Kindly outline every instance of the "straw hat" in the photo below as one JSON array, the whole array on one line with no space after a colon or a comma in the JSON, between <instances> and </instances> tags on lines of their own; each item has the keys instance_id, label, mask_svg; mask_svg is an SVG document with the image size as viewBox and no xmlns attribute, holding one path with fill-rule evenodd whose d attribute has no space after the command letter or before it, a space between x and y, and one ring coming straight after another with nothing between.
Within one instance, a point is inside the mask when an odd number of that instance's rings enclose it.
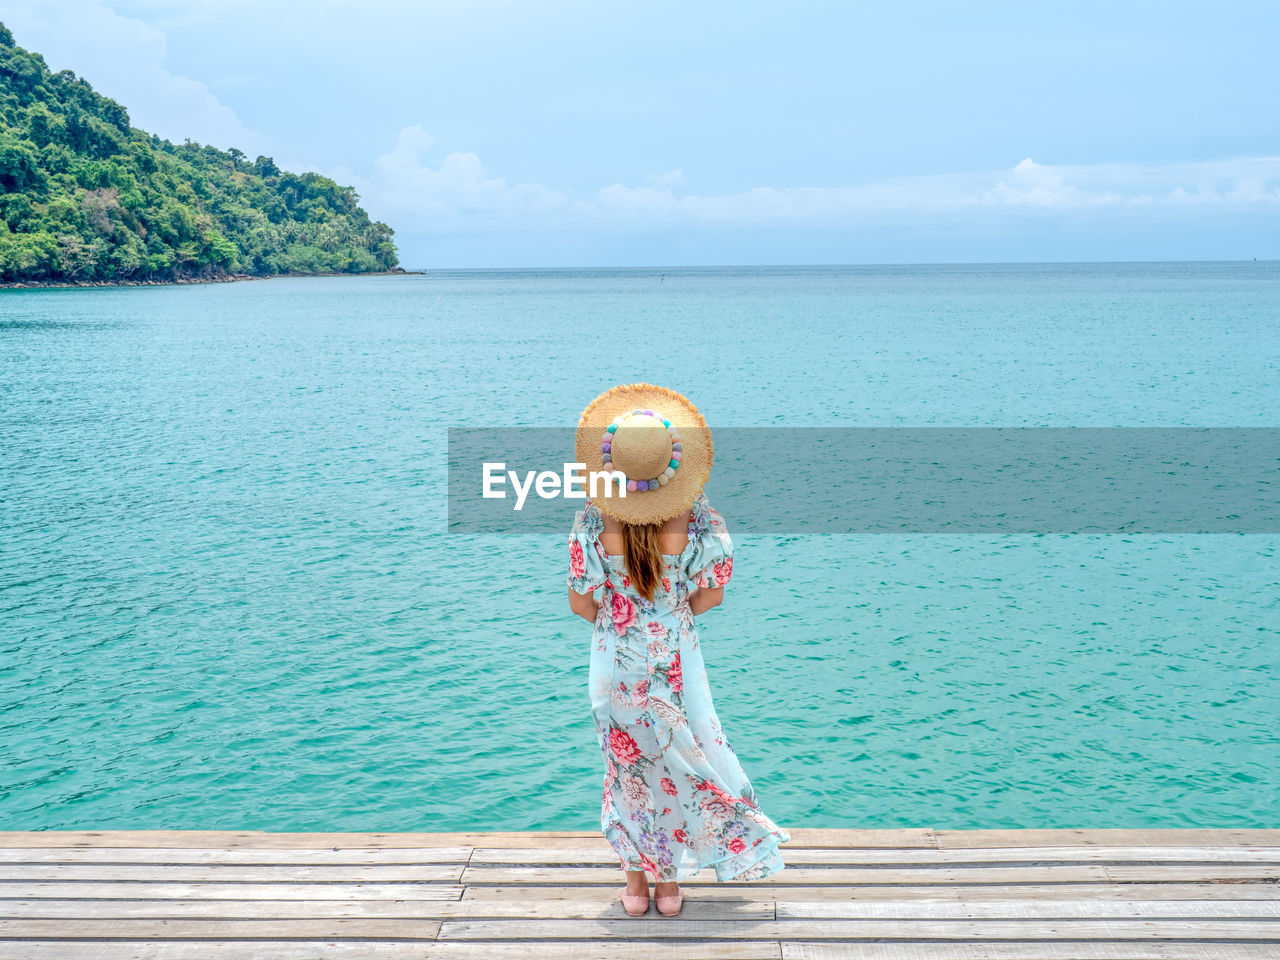
<instances>
[{"instance_id":1,"label":"straw hat","mask_svg":"<svg viewBox=\"0 0 1280 960\"><path fill-rule=\"evenodd\" d=\"M602 489L592 501L601 511L624 523L659 523L676 516L691 506L708 478L713 458L713 447L709 429L695 406L685 396L663 387L642 383L615 386L594 399L581 414L576 433L576 460L586 464L586 473L613 471L623 475L607 497ZM626 496L620 495L620 484L625 478Z\"/></svg>"}]
</instances>

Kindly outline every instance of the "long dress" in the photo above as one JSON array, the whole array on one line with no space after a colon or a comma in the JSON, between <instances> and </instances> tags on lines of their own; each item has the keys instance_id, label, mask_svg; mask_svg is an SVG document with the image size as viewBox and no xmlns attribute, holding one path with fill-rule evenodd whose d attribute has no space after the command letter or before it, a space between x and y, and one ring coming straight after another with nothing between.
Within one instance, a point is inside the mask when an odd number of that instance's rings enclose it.
<instances>
[{"instance_id":1,"label":"long dress","mask_svg":"<svg viewBox=\"0 0 1280 960\"><path fill-rule=\"evenodd\" d=\"M664 555L664 571L652 602L644 599L632 585L621 557L606 554L599 540L604 524L598 508L590 501L576 514L570 538L569 586L581 595L602 589L600 612L594 624L589 680L591 710L605 764L600 828L626 870L644 870L657 881L682 881L711 865L717 881L761 880L785 867L776 846L791 839L789 834L766 816L716 714L689 600L690 588L723 586L731 579L733 546L722 518L701 492L692 507L688 544L680 555Z\"/></svg>"}]
</instances>

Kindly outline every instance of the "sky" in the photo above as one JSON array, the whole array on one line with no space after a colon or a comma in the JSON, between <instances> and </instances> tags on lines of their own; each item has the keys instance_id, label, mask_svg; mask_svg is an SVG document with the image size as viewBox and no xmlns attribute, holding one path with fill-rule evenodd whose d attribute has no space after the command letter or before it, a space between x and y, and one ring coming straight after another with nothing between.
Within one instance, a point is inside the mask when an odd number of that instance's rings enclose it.
<instances>
[{"instance_id":1,"label":"sky","mask_svg":"<svg viewBox=\"0 0 1280 960\"><path fill-rule=\"evenodd\" d=\"M318 171L356 189L371 215L392 225L405 267L477 267L1280 259L1280 5L1271 2L941 3L887 2L645 3L478 0L337 3L330 0L0 0L0 21L54 69L70 69L128 108L133 125L178 142L186 139L273 157L285 169Z\"/></svg>"}]
</instances>

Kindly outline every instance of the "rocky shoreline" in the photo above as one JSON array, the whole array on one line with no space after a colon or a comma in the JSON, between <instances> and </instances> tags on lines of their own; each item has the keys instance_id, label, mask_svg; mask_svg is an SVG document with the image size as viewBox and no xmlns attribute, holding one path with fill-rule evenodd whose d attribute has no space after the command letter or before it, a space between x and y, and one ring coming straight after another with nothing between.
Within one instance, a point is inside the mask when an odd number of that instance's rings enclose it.
<instances>
[{"instance_id":1,"label":"rocky shoreline","mask_svg":"<svg viewBox=\"0 0 1280 960\"><path fill-rule=\"evenodd\" d=\"M412 270L396 267L388 270L359 273L296 273L265 275L243 274L227 274L203 277L183 277L165 280L153 279L130 280L46 281L24 281L0 282L0 290L13 289L43 289L137 286L160 286L236 282L251 280L264 280L279 277L336 277L426 275L426 270Z\"/></svg>"}]
</instances>

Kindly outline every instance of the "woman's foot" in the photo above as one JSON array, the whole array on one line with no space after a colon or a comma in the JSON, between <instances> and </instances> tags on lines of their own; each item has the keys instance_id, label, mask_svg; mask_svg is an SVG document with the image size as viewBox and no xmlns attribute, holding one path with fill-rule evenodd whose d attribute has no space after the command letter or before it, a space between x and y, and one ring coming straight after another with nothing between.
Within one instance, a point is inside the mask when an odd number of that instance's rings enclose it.
<instances>
[{"instance_id":1,"label":"woman's foot","mask_svg":"<svg viewBox=\"0 0 1280 960\"><path fill-rule=\"evenodd\" d=\"M665 916L675 916L680 912L683 900L683 893L680 889L677 882L657 882L654 888L654 893L658 911Z\"/></svg>"},{"instance_id":2,"label":"woman's foot","mask_svg":"<svg viewBox=\"0 0 1280 960\"><path fill-rule=\"evenodd\" d=\"M620 895L625 911L632 916L640 916L647 912L650 900L647 875L642 871L627 871L627 884L621 891Z\"/></svg>"}]
</instances>

